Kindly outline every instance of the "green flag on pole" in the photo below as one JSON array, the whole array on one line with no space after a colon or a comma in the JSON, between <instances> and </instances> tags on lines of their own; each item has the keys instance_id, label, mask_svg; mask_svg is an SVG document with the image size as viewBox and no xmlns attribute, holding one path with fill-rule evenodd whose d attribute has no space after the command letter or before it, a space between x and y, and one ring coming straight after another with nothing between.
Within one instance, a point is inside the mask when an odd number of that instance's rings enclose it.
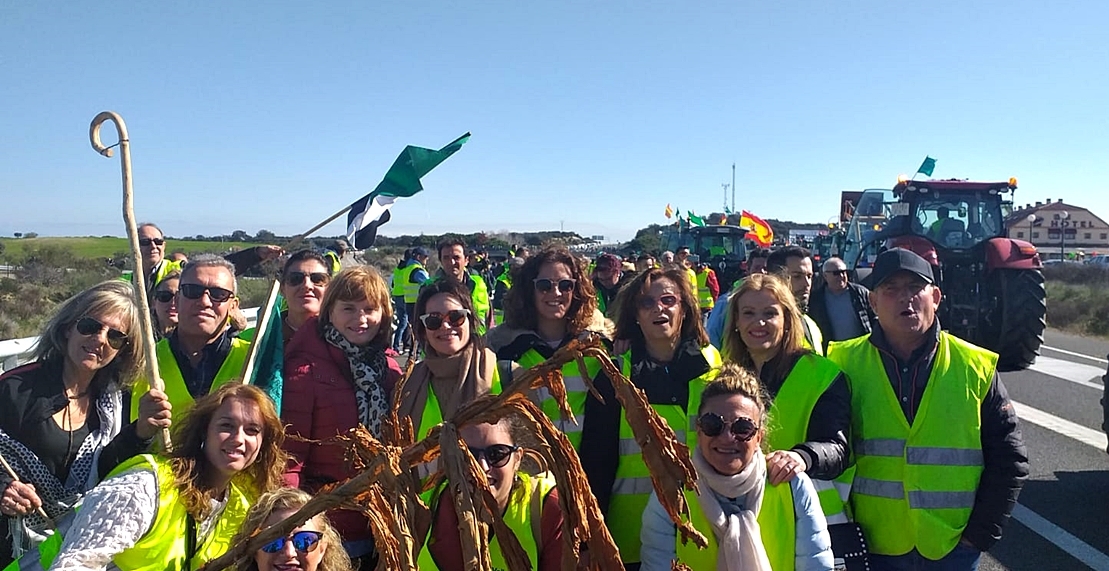
<instances>
[{"instance_id":1,"label":"green flag on pole","mask_svg":"<svg viewBox=\"0 0 1109 571\"><path fill-rule=\"evenodd\" d=\"M688 219L691 225L701 226L705 226L704 219L692 213L692 211L687 211Z\"/></svg>"},{"instance_id":2,"label":"green flag on pole","mask_svg":"<svg viewBox=\"0 0 1109 571\"><path fill-rule=\"evenodd\" d=\"M923 174L926 176L932 176L933 174L936 163L936 159L926 156L920 167L918 168L917 173Z\"/></svg>"}]
</instances>

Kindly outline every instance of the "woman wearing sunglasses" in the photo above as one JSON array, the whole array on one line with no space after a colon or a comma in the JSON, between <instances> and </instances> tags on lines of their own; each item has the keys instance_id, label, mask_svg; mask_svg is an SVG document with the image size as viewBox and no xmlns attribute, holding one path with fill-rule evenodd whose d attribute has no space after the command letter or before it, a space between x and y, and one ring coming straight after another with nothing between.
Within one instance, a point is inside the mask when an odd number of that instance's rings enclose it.
<instances>
[{"instance_id":1,"label":"woman wearing sunglasses","mask_svg":"<svg viewBox=\"0 0 1109 571\"><path fill-rule=\"evenodd\" d=\"M279 488L287 457L281 448L285 433L271 401L259 388L234 382L200 398L173 430L173 451L165 455L138 455L118 466L109 477L87 494L67 531L53 535L38 552L40 568L84 570L127 569L195 569L227 551L251 504L263 493ZM35 568L30 561L20 560L21 568Z\"/></svg>"},{"instance_id":2,"label":"woman wearing sunglasses","mask_svg":"<svg viewBox=\"0 0 1109 571\"><path fill-rule=\"evenodd\" d=\"M452 417L458 408L487 393L500 393L500 383L496 355L485 347L484 341L477 333L477 326L468 289L450 280L437 280L422 288L416 303L417 320L413 326L418 345L425 348L425 357L416 364L400 395L395 396L399 403L398 415L411 418L418 439L424 437L437 424Z\"/></svg>"},{"instance_id":3,"label":"woman wearing sunglasses","mask_svg":"<svg viewBox=\"0 0 1109 571\"><path fill-rule=\"evenodd\" d=\"M352 571L351 559L341 547L341 539L325 514L319 514L292 530L287 536L279 538L265 545L250 559L238 567L239 571L274 571L296 569L303 571ZM264 495L248 510L241 529L234 539L232 545L242 544L261 531L288 518L305 505L312 497L305 492L294 488L282 488Z\"/></svg>"},{"instance_id":4,"label":"woman wearing sunglasses","mask_svg":"<svg viewBox=\"0 0 1109 571\"><path fill-rule=\"evenodd\" d=\"M511 361L524 368L529 368L546 360L558 349L586 331L598 333L608 340L612 340L612 325L597 308L597 300L591 284L578 260L564 247L551 247L529 257L515 275L505 301L505 323L489 331L487 341L499 359ZM583 434L594 430L589 421L590 413L599 402L586 389L583 372L595 380L600 372L600 363L593 358L585 358L586 371L580 371L576 362L567 363L562 370L568 402L578 422L563 420L555 400L542 388L534 397L558 429L563 431L579 454L587 474L610 459L592 457L587 450L582 450Z\"/></svg>"},{"instance_id":5,"label":"woman wearing sunglasses","mask_svg":"<svg viewBox=\"0 0 1109 571\"><path fill-rule=\"evenodd\" d=\"M730 300L722 344L724 359L746 367L757 375L772 402L770 414L773 423L768 432L768 472L771 484L777 485L804 473L814 480L829 524L847 523L845 505L850 475L842 477L848 466L847 434L851 416L851 399L846 378L838 366L806 347L800 312L788 284L777 276L761 274L748 276ZM839 493L832 482L838 478L845 480Z\"/></svg>"},{"instance_id":6,"label":"woman wearing sunglasses","mask_svg":"<svg viewBox=\"0 0 1109 571\"><path fill-rule=\"evenodd\" d=\"M799 571L832 571L833 559L827 527L812 482L802 473L783 486L769 486L767 466L761 447L767 430L768 405L758 380L747 370L735 364L724 364L718 377L704 388L697 412L697 435L692 457L697 476L698 491L685 491L691 524L708 539L708 547L701 551L692 542L682 543L669 516L653 492L643 514L641 571L669 570L675 560L694 569L761 571L792 569Z\"/></svg>"},{"instance_id":7,"label":"woman wearing sunglasses","mask_svg":"<svg viewBox=\"0 0 1109 571\"><path fill-rule=\"evenodd\" d=\"M329 284L323 296L318 317L309 318L298 328L285 353L282 417L290 434L318 442L289 439L285 446L294 459L286 474L286 484L314 494L323 486L352 476L341 446L321 444L362 424L377 438L381 438L383 421L389 413L393 390L401 375L399 366L385 351L390 348L392 312L389 288L375 269L364 265L340 271ZM353 559L361 559L366 568L374 563L374 546L367 520L359 511L339 509L329 514L344 540L344 547Z\"/></svg>"},{"instance_id":8,"label":"woman wearing sunglasses","mask_svg":"<svg viewBox=\"0 0 1109 571\"><path fill-rule=\"evenodd\" d=\"M677 436L692 448L696 444L695 435L689 430L691 418L695 418L701 391L717 374L722 363L719 353L710 343L702 324L698 303L686 273L679 269L650 269L640 274L621 290L615 301L616 338L629 340L631 348L618 359L624 375L645 392L648 402L667 422ZM653 487L639 447L610 384L606 381L597 387L606 404L590 419L608 427L607 433L590 437L590 453L610 460L590 475L590 483L606 514L606 521L618 523L609 527L626 566L639 563L640 539L639 523Z\"/></svg>"},{"instance_id":9,"label":"woman wearing sunglasses","mask_svg":"<svg viewBox=\"0 0 1109 571\"><path fill-rule=\"evenodd\" d=\"M178 312L176 300L181 274L180 270L175 269L166 274L164 278L155 285L153 295L150 301L153 310L152 314L156 340L160 340L169 336L176 327L178 322Z\"/></svg>"},{"instance_id":10,"label":"woman wearing sunglasses","mask_svg":"<svg viewBox=\"0 0 1109 571\"><path fill-rule=\"evenodd\" d=\"M524 435L514 416L505 416L498 423L463 426L458 432L485 475L491 492L506 524L513 531L530 560L532 569L539 571L559 571L562 567L562 534L563 518L553 477L546 475L533 476L519 470L524 451L516 444ZM461 571L465 569L459 533L459 520L453 499L442 492L448 488L445 482L437 488L430 502L433 518L427 541L417 561L421 571ZM507 569L497 538L492 536L488 550L493 568Z\"/></svg>"},{"instance_id":11,"label":"woman wearing sunglasses","mask_svg":"<svg viewBox=\"0 0 1109 571\"><path fill-rule=\"evenodd\" d=\"M287 305L287 309L281 313L283 335L286 345L300 327L309 319L319 315L322 300L332 276L331 266L328 260L316 250L306 250L294 252L284 264L281 274L281 294Z\"/></svg>"},{"instance_id":12,"label":"woman wearing sunglasses","mask_svg":"<svg viewBox=\"0 0 1109 571\"><path fill-rule=\"evenodd\" d=\"M20 477L15 481L6 470L0 471L0 561L1 568L16 555L40 542L49 523L40 517L39 508L53 519L64 513L118 463L145 450L154 434L169 423L169 410L162 393L140 399L138 422L130 423L125 419L129 403L123 390L133 382L142 365L141 341L135 339L140 329L132 285L116 280L95 285L61 304L41 334L32 362L0 375L0 454Z\"/></svg>"}]
</instances>

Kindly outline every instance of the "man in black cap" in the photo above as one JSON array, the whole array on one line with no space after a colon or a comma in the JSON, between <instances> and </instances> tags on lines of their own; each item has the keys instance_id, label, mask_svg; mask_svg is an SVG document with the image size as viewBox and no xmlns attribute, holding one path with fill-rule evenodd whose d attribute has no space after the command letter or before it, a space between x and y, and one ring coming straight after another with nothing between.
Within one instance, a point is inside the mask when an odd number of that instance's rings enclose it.
<instances>
[{"instance_id":1,"label":"man in black cap","mask_svg":"<svg viewBox=\"0 0 1109 571\"><path fill-rule=\"evenodd\" d=\"M879 255L870 278L871 301L878 319L869 335L831 344L828 355L852 380L852 426L856 467L850 499L854 516L865 532L874 571L910 568L976 570L980 555L998 541L1030 469L1016 413L996 372L997 354L942 332L935 314L942 298L930 265L914 252L896 247Z\"/></svg>"}]
</instances>

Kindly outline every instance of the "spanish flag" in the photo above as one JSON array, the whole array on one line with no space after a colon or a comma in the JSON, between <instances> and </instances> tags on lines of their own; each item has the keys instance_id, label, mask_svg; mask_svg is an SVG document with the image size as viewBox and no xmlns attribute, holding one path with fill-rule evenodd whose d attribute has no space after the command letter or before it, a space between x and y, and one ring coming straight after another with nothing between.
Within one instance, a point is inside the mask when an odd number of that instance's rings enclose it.
<instances>
[{"instance_id":1,"label":"spanish flag","mask_svg":"<svg viewBox=\"0 0 1109 571\"><path fill-rule=\"evenodd\" d=\"M769 247L773 242L773 231L770 225L762 219L744 210L741 215L740 226L751 228L751 231L747 234L747 238L753 239L762 247Z\"/></svg>"},{"instance_id":2,"label":"spanish flag","mask_svg":"<svg viewBox=\"0 0 1109 571\"><path fill-rule=\"evenodd\" d=\"M674 212L670 205L671 204L667 204L665 209L664 214L667 219L671 218L673 216Z\"/></svg>"}]
</instances>

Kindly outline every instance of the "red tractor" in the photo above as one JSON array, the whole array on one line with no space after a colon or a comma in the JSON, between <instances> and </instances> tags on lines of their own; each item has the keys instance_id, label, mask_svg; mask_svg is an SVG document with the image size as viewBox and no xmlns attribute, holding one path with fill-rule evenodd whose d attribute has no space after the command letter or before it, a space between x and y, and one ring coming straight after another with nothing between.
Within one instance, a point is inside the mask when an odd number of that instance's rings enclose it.
<instances>
[{"instance_id":1,"label":"red tractor","mask_svg":"<svg viewBox=\"0 0 1109 571\"><path fill-rule=\"evenodd\" d=\"M943 297L938 313L940 324L954 335L999 353L998 371L1022 370L1033 364L1043 342L1046 311L1046 298L1041 258L1031 243L1006 237L1005 221L1011 210L1011 196L1016 187L1016 178L1005 182L972 182L961 180L900 181L892 190L866 190L860 199L849 227L844 260L863 278L877 253L885 249L900 247L912 250L931 263Z\"/></svg>"}]
</instances>

